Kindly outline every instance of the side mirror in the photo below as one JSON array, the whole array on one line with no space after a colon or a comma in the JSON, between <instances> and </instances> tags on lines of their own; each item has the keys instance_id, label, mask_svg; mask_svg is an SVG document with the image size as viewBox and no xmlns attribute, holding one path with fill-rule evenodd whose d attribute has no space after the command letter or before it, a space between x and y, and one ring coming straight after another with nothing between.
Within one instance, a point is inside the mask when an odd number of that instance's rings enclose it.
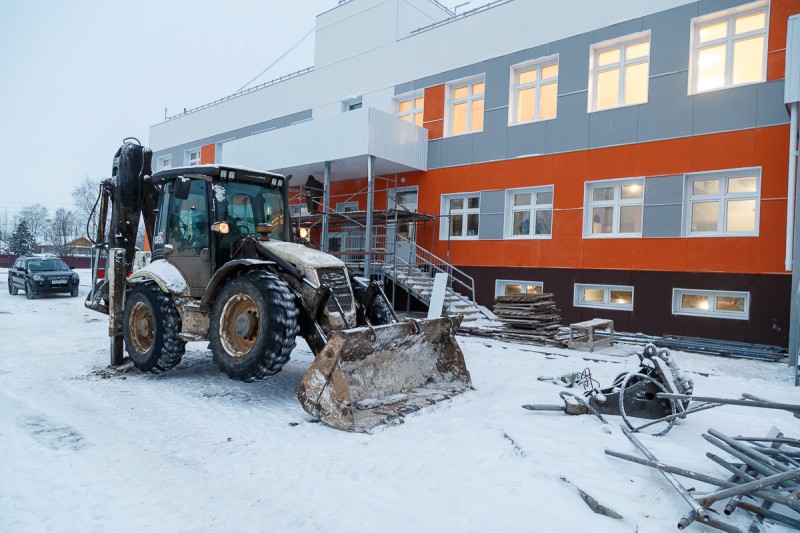
<instances>
[{"instance_id":1,"label":"side mirror","mask_svg":"<svg viewBox=\"0 0 800 533\"><path fill-rule=\"evenodd\" d=\"M269 240L269 234L273 231L273 227L271 224L261 223L256 225L256 232L260 234L260 239L265 241Z\"/></svg>"},{"instance_id":2,"label":"side mirror","mask_svg":"<svg viewBox=\"0 0 800 533\"><path fill-rule=\"evenodd\" d=\"M189 195L191 180L185 177L180 177L175 180L174 185L173 193L175 197L181 200L187 199Z\"/></svg>"}]
</instances>

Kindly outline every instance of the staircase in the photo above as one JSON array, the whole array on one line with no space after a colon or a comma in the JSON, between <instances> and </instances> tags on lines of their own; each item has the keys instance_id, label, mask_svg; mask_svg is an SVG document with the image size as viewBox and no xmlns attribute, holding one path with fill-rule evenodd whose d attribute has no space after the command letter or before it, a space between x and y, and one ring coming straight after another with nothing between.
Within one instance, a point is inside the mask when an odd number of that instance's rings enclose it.
<instances>
[{"instance_id":1,"label":"staircase","mask_svg":"<svg viewBox=\"0 0 800 533\"><path fill-rule=\"evenodd\" d=\"M444 303L444 313L448 315L463 314L465 322L486 318L482 310L475 301L474 279L467 274L413 242L401 236L397 236L397 243L408 252L400 254L396 250L392 253L387 252L387 261L381 265L381 274L425 304L430 306L433 290L434 278L437 273L444 273L448 275L448 285L446 289Z\"/></svg>"}]
</instances>

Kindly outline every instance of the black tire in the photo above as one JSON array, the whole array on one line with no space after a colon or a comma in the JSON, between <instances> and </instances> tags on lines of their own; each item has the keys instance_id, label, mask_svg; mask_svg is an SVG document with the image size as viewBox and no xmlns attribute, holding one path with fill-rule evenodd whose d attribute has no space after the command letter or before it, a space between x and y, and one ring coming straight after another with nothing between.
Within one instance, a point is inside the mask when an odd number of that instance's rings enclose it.
<instances>
[{"instance_id":1,"label":"black tire","mask_svg":"<svg viewBox=\"0 0 800 533\"><path fill-rule=\"evenodd\" d=\"M258 380L277 373L289 359L291 352L295 346L298 332L298 312L293 295L285 281L275 274L264 271L244 271L229 279L215 299L210 318L209 339L214 359L220 370L232 378L247 381Z\"/></svg>"},{"instance_id":2,"label":"black tire","mask_svg":"<svg viewBox=\"0 0 800 533\"><path fill-rule=\"evenodd\" d=\"M10 295L17 295L19 290L18 288L14 286L10 278L8 281L8 290Z\"/></svg>"},{"instance_id":3,"label":"black tire","mask_svg":"<svg viewBox=\"0 0 800 533\"><path fill-rule=\"evenodd\" d=\"M71 296L73 297L75 297L79 296L79 290L76 286L71 292Z\"/></svg>"},{"instance_id":4,"label":"black tire","mask_svg":"<svg viewBox=\"0 0 800 533\"><path fill-rule=\"evenodd\" d=\"M30 300L37 298L32 288L28 282L26 282L25 287L25 291L26 297L29 301Z\"/></svg>"},{"instance_id":5,"label":"black tire","mask_svg":"<svg viewBox=\"0 0 800 533\"><path fill-rule=\"evenodd\" d=\"M178 337L181 330L181 318L171 299L153 282L137 284L126 297L123 321L123 329L125 348L135 367L143 371L157 373L169 370L177 365L185 352L185 342Z\"/></svg>"},{"instance_id":6,"label":"black tire","mask_svg":"<svg viewBox=\"0 0 800 533\"><path fill-rule=\"evenodd\" d=\"M385 325L394 323L394 315L390 305L379 293L375 299L368 319L373 326ZM359 303L363 301L367 288L357 281L353 281L352 286L355 298Z\"/></svg>"}]
</instances>

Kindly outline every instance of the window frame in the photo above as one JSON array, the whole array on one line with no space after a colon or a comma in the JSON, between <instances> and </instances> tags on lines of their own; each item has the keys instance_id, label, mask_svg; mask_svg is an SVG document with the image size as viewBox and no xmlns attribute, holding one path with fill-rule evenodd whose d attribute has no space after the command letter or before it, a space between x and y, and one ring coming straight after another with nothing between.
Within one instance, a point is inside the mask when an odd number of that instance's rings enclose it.
<instances>
[{"instance_id":1,"label":"window frame","mask_svg":"<svg viewBox=\"0 0 800 533\"><path fill-rule=\"evenodd\" d=\"M445 137L452 137L484 132L483 126L480 130L472 130L473 119L472 108L473 101L483 100L484 105L482 123L485 118L485 111L486 78L485 74L480 74L445 83L445 90L446 99L445 106ZM453 109L456 104L467 103L467 131L459 133L453 133L453 126L452 122L454 117ZM454 94L455 90L466 85L468 88L468 94L467 98L455 99ZM484 89L482 94L475 96L473 92L474 85L483 83Z\"/></svg>"},{"instance_id":2,"label":"window frame","mask_svg":"<svg viewBox=\"0 0 800 533\"><path fill-rule=\"evenodd\" d=\"M672 303L672 314L675 315L725 319L734 320L749 320L750 302L750 292L744 291L707 290L679 288L673 288ZM742 312L737 311L733 312L717 311L716 307L716 302L718 297L725 297L744 298L744 304L745 310ZM708 311L689 308L684 308L681 304L681 299L683 295L710 296L710 304Z\"/></svg>"},{"instance_id":3,"label":"window frame","mask_svg":"<svg viewBox=\"0 0 800 533\"><path fill-rule=\"evenodd\" d=\"M644 215L644 203L646 180L643 176L634 178L627 178L585 182L584 218L583 223L583 237L590 239L617 238L642 238L642 231L637 232L619 233L621 207L639 205L642 209L642 230ZM614 207L614 212L611 233L600 233L596 234L592 232L593 222L592 216L594 207ZM592 192L596 188L605 188L606 187L615 186L615 200L594 201ZM642 193L640 198L630 199L621 199L621 187L638 183L641 183Z\"/></svg>"},{"instance_id":4,"label":"window frame","mask_svg":"<svg viewBox=\"0 0 800 533\"><path fill-rule=\"evenodd\" d=\"M156 165L157 167L157 171L168 169L172 168L172 154L169 154L158 157ZM164 162L168 162L168 166L164 166Z\"/></svg>"},{"instance_id":5,"label":"window frame","mask_svg":"<svg viewBox=\"0 0 800 533\"><path fill-rule=\"evenodd\" d=\"M395 115L402 120L421 127L424 122L424 90L417 90L399 95L394 97L394 107ZM412 107L407 111L400 111L401 102L410 101ZM416 107L417 100L421 98L423 101L422 107ZM415 119L418 114L420 117L420 124L416 124ZM409 117L411 120L407 120L403 117Z\"/></svg>"},{"instance_id":6,"label":"window frame","mask_svg":"<svg viewBox=\"0 0 800 533\"><path fill-rule=\"evenodd\" d=\"M517 284L521 286L522 290L521 294L528 294L526 291L526 287L531 286L536 287L540 290L534 294L541 294L544 292L543 287L543 282L537 281L507 280L509 279L497 279L495 283L495 297L503 296L507 296L505 293L505 286Z\"/></svg>"},{"instance_id":7,"label":"window frame","mask_svg":"<svg viewBox=\"0 0 800 533\"><path fill-rule=\"evenodd\" d=\"M441 197L441 203L440 220L447 222L440 224L440 240L475 240L479 239L480 231L480 214L481 192L469 192L463 193L443 194ZM462 224L462 234L458 236L450 235L450 218L454 213L463 215ZM469 214L478 214L478 230L475 235L467 235L468 219ZM463 208L454 212L449 210L449 204L451 199L463 198L465 200ZM478 198L478 208L468 208L468 198Z\"/></svg>"},{"instance_id":8,"label":"window frame","mask_svg":"<svg viewBox=\"0 0 800 533\"><path fill-rule=\"evenodd\" d=\"M526 187L506 190L505 199L504 230L503 230L504 238L514 240L545 239L552 239L554 215L554 185L541 185L543 186ZM513 235L514 212L526 211L531 213L529 228L529 233L526 235ZM535 234L535 228L536 212L549 210L551 214L550 223L550 232L546 234ZM528 207L514 207L514 197L518 194L531 194L531 203ZM537 193L548 192L552 195L552 200L550 204L537 204L536 199Z\"/></svg>"},{"instance_id":9,"label":"window frame","mask_svg":"<svg viewBox=\"0 0 800 533\"><path fill-rule=\"evenodd\" d=\"M589 87L588 96L588 113L600 112L627 107L647 104L649 100L649 88L650 66L652 51L651 45L646 56L631 60L627 60L627 48L636 45L646 42L652 45L650 29L640 32L593 44L590 48ZM643 63L647 63L647 87L645 93L645 101L632 103L624 103L626 67ZM598 73L619 69L620 73L617 100L617 105L600 109L597 105L597 99L599 95L598 86ZM620 48L620 61L610 65L599 66L599 55L617 48Z\"/></svg>"},{"instance_id":10,"label":"window frame","mask_svg":"<svg viewBox=\"0 0 800 533\"><path fill-rule=\"evenodd\" d=\"M184 166L200 166L202 157L201 151L201 147L196 147L194 148L188 149L184 151ZM197 158L196 163L192 163L191 155L195 153L197 154Z\"/></svg>"},{"instance_id":11,"label":"window frame","mask_svg":"<svg viewBox=\"0 0 800 533\"><path fill-rule=\"evenodd\" d=\"M519 63L511 66L509 101L509 126L528 124L556 119L558 115L558 91L559 77L558 72L554 78L542 79L542 69L554 65L560 70L559 54L547 56ZM519 100L520 90L536 88L534 119L522 121L518 121ZM555 116L542 119L540 115L541 95L541 86L556 84L556 95ZM529 83L519 84L519 72L535 69L537 73L537 81Z\"/></svg>"},{"instance_id":12,"label":"window frame","mask_svg":"<svg viewBox=\"0 0 800 533\"><path fill-rule=\"evenodd\" d=\"M760 220L762 167L749 167L745 168L693 173L685 174L683 208L683 236L692 238L737 237L758 237L760 232ZM728 200L751 200L755 200L754 229L750 231L728 231L724 229L727 220ZM717 231L692 231L692 203L707 203L715 200L719 205ZM756 177L756 193L727 193L727 184L729 180L744 177ZM720 182L720 192L716 194L693 196L692 191L692 182L718 178Z\"/></svg>"},{"instance_id":13,"label":"window frame","mask_svg":"<svg viewBox=\"0 0 800 533\"><path fill-rule=\"evenodd\" d=\"M702 94L759 83L767 82L768 55L769 51L770 8L770 0L758 0L758 1L724 10L696 17L691 20L689 81L688 94L693 95ZM764 35L764 46L762 66L762 76L760 81L751 81L737 84L733 84L733 46L736 41L751 39L760 35ZM718 46L722 43L726 44L725 82L723 86L702 90L698 89L699 74L697 69L699 52L704 49ZM755 14L763 11L765 15L765 28L761 30L755 30L738 36L734 35L735 18ZM699 43L699 33L702 28L717 24L724 21L728 22L728 31L726 37L703 43Z\"/></svg>"},{"instance_id":14,"label":"window frame","mask_svg":"<svg viewBox=\"0 0 800 533\"><path fill-rule=\"evenodd\" d=\"M579 307L605 309L627 311L633 311L635 300L635 292L633 286L626 286L605 284L575 283L574 288L573 306ZM583 298L583 291L587 289L594 290L604 290L604 303L592 302L586 302ZM615 303L611 301L611 292L615 290L631 292L631 304Z\"/></svg>"}]
</instances>

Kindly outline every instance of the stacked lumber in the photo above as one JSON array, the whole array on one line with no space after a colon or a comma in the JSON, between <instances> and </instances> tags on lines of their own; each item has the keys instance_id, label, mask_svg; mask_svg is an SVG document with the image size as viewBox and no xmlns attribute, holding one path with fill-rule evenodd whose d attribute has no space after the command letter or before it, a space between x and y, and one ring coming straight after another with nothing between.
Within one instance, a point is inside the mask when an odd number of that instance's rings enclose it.
<instances>
[{"instance_id":1,"label":"stacked lumber","mask_svg":"<svg viewBox=\"0 0 800 533\"><path fill-rule=\"evenodd\" d=\"M540 344L556 345L561 343L554 341L559 329L561 320L560 311L556 306L552 294L546 293L542 294L522 294L496 297L493 311L503 326L494 332L497 337L507 340L514 341L530 342Z\"/></svg>"}]
</instances>

